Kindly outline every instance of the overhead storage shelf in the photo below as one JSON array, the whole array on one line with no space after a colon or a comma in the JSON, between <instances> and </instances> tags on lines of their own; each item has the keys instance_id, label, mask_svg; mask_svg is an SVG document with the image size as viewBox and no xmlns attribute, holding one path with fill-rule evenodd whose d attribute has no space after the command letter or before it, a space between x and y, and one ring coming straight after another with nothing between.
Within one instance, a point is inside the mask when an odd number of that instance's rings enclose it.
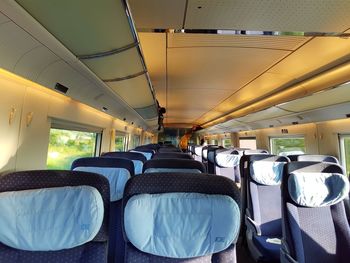
<instances>
[{"instance_id":1,"label":"overhead storage shelf","mask_svg":"<svg viewBox=\"0 0 350 263\"><path fill-rule=\"evenodd\" d=\"M48 31L69 50L99 78L115 93L134 109L136 113L146 120L156 118L158 114L155 96L149 79L146 75L147 71L136 33L132 23L127 13L127 8L122 1L106 0L101 2L92 0L76 1L63 0L54 2L42 0L35 1L15 0ZM139 97L134 95L139 93Z\"/></svg>"}]
</instances>

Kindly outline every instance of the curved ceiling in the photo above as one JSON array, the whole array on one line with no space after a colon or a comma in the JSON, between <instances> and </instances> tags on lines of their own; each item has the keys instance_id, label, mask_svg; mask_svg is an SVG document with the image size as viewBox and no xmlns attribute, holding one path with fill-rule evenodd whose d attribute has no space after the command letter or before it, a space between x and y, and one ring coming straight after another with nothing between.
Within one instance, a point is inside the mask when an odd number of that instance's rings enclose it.
<instances>
[{"instance_id":1,"label":"curved ceiling","mask_svg":"<svg viewBox=\"0 0 350 263\"><path fill-rule=\"evenodd\" d=\"M322 2L314 0L308 1L253 1L225 0L221 1L199 0L178 1L164 0L151 0L147 1L129 0L130 5L139 35L147 66L159 100L168 109L164 120L167 126L213 125L218 120L235 110L270 96L343 63L350 59L350 38L334 37L350 29L350 18L345 10L350 10L350 2L338 0ZM225 31L216 31L221 28ZM282 98L278 103L284 102Z\"/></svg>"}]
</instances>

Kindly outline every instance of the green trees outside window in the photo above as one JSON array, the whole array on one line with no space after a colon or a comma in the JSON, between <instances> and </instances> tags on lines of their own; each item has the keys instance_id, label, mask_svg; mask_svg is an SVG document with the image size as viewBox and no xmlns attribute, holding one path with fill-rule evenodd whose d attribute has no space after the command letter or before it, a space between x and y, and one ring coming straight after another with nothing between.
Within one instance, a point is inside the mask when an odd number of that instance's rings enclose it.
<instances>
[{"instance_id":1,"label":"green trees outside window","mask_svg":"<svg viewBox=\"0 0 350 263\"><path fill-rule=\"evenodd\" d=\"M69 170L73 161L78 158L85 157L91 157L95 155L96 143L97 134L95 133L76 131L59 129L53 129L53 127L50 131L49 146L48 150L47 167L49 169L65 169Z\"/></svg>"},{"instance_id":2,"label":"green trees outside window","mask_svg":"<svg viewBox=\"0 0 350 263\"><path fill-rule=\"evenodd\" d=\"M124 151L125 149L125 136L123 135L117 135L115 138L115 151Z\"/></svg>"},{"instance_id":3,"label":"green trees outside window","mask_svg":"<svg viewBox=\"0 0 350 263\"><path fill-rule=\"evenodd\" d=\"M349 176L350 172L350 136L346 136L343 141L344 145L344 159L345 163L346 171Z\"/></svg>"},{"instance_id":4,"label":"green trees outside window","mask_svg":"<svg viewBox=\"0 0 350 263\"><path fill-rule=\"evenodd\" d=\"M294 138L288 137L290 138L272 138L270 139L271 145L271 151L273 154L280 155L298 154L302 154L306 152L305 145L305 139L302 137L292 137Z\"/></svg>"}]
</instances>

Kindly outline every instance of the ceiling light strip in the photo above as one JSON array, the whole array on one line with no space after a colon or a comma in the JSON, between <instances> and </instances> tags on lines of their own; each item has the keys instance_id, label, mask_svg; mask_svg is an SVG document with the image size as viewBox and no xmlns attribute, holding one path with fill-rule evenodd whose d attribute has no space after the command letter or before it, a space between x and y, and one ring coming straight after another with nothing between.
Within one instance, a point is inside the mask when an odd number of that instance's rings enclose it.
<instances>
[{"instance_id":1,"label":"ceiling light strip","mask_svg":"<svg viewBox=\"0 0 350 263\"><path fill-rule=\"evenodd\" d=\"M289 36L312 37L342 37L346 38L350 37L350 33L338 32L302 32L294 31L296 32L280 31L265 31L243 30L229 30L207 29L155 29L139 28L137 32L152 33L162 33L185 34L205 34L212 35L210 34L219 35L227 35L250 36L284 36L288 37Z\"/></svg>"},{"instance_id":2,"label":"ceiling light strip","mask_svg":"<svg viewBox=\"0 0 350 263\"><path fill-rule=\"evenodd\" d=\"M102 81L107 82L116 82L130 79L135 78L142 75L147 74L147 71L143 71L133 74L123 77L114 78L110 79L105 79Z\"/></svg>"},{"instance_id":3,"label":"ceiling light strip","mask_svg":"<svg viewBox=\"0 0 350 263\"><path fill-rule=\"evenodd\" d=\"M99 58L113 55L126 51L130 49L138 46L139 44L138 42L134 42L134 43L129 44L123 47L115 49L109 51L103 52L87 55L78 55L77 58L82 60Z\"/></svg>"}]
</instances>

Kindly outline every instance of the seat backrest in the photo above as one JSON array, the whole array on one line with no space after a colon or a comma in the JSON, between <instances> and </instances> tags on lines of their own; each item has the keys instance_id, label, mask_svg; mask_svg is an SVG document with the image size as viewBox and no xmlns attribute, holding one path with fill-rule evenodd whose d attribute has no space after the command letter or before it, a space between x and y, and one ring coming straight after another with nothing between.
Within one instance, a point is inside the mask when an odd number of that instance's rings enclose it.
<instances>
[{"instance_id":1,"label":"seat backrest","mask_svg":"<svg viewBox=\"0 0 350 263\"><path fill-rule=\"evenodd\" d=\"M281 222L281 198L280 185L282 177L284 164L290 161L287 157L263 154L259 154L257 155L248 155L241 157L246 159L246 167L244 170L244 174L241 187L242 213L244 212L246 216L254 220L260 229L261 235L274 237L278 237L282 235Z\"/></svg>"},{"instance_id":2,"label":"seat backrest","mask_svg":"<svg viewBox=\"0 0 350 263\"><path fill-rule=\"evenodd\" d=\"M126 253L125 262L167 262L171 263L182 262L192 263L197 262L208 262L227 263L236 262L235 245L238 237L240 217L239 206L239 189L226 177L213 176L205 174L175 173L167 174L157 173L150 176L145 174L132 178L128 183L124 192L123 205L123 213L124 217L123 228L126 245Z\"/></svg>"},{"instance_id":3,"label":"seat backrest","mask_svg":"<svg viewBox=\"0 0 350 263\"><path fill-rule=\"evenodd\" d=\"M327 155L318 155L302 154L304 155L299 155L295 158L297 158L297 161L306 161L323 162L328 162L332 163L339 164L339 162L337 158L333 156Z\"/></svg>"},{"instance_id":4,"label":"seat backrest","mask_svg":"<svg viewBox=\"0 0 350 263\"><path fill-rule=\"evenodd\" d=\"M215 174L215 156L217 151L225 151L226 149L221 146L209 146L208 149L207 155L208 163L207 165L208 169L208 173L213 174Z\"/></svg>"},{"instance_id":5,"label":"seat backrest","mask_svg":"<svg viewBox=\"0 0 350 263\"><path fill-rule=\"evenodd\" d=\"M264 154L269 154L269 152L267 150L263 149L258 149L254 150L248 149L249 150L244 150L243 153L245 155L249 155Z\"/></svg>"},{"instance_id":6,"label":"seat backrest","mask_svg":"<svg viewBox=\"0 0 350 263\"><path fill-rule=\"evenodd\" d=\"M32 263L37 262L51 262L55 263L68 262L79 262L83 263L107 262L107 252L109 205L109 184L107 180L98 174L74 171L36 170L11 173L0 177L0 207L1 211L0 220L0 262Z\"/></svg>"},{"instance_id":7,"label":"seat backrest","mask_svg":"<svg viewBox=\"0 0 350 263\"><path fill-rule=\"evenodd\" d=\"M156 153L153 157L153 159L185 159L193 160L192 156L186 153L170 152L168 153Z\"/></svg>"},{"instance_id":8,"label":"seat backrest","mask_svg":"<svg viewBox=\"0 0 350 263\"><path fill-rule=\"evenodd\" d=\"M344 170L339 165L330 163L308 162L291 162L285 166L282 184L282 214L283 218L282 223L283 230L282 249L282 258L286 255L301 263L307 262L342 263L348 262L350 257L350 231L349 222L346 215L344 201L349 196L349 183L348 179L344 174Z\"/></svg>"},{"instance_id":9,"label":"seat backrest","mask_svg":"<svg viewBox=\"0 0 350 263\"><path fill-rule=\"evenodd\" d=\"M224 151L219 150L215 152L215 157L214 161L215 169L215 174L225 176L233 180L238 183L240 182L239 166L241 155L237 154L234 153L238 152L233 149L228 149Z\"/></svg>"},{"instance_id":10,"label":"seat backrest","mask_svg":"<svg viewBox=\"0 0 350 263\"><path fill-rule=\"evenodd\" d=\"M110 229L109 252L108 254L109 262L123 262L124 252L124 245L122 236L120 215L121 211L121 201L126 183L134 174L134 165L132 161L124 158L114 158L92 157L82 158L73 161L71 168L72 170L92 172L100 174L108 179L110 186L110 200L111 204L110 223L111 224Z\"/></svg>"},{"instance_id":11,"label":"seat backrest","mask_svg":"<svg viewBox=\"0 0 350 263\"><path fill-rule=\"evenodd\" d=\"M104 153L100 156L104 157L121 158L125 158L131 160L134 164L134 172L135 174L139 174L142 173L143 164L147 161L146 157L141 153L135 152L106 152L108 153Z\"/></svg>"},{"instance_id":12,"label":"seat backrest","mask_svg":"<svg viewBox=\"0 0 350 263\"><path fill-rule=\"evenodd\" d=\"M161 153L169 153L176 152L181 153L181 150L179 148L173 147L163 147L159 148L158 152Z\"/></svg>"},{"instance_id":13,"label":"seat backrest","mask_svg":"<svg viewBox=\"0 0 350 263\"><path fill-rule=\"evenodd\" d=\"M141 153L141 154L145 156L146 160L148 160L152 159L152 158L155 153L155 151L154 150L142 148L143 149L138 149L130 150L129 152Z\"/></svg>"},{"instance_id":14,"label":"seat backrest","mask_svg":"<svg viewBox=\"0 0 350 263\"><path fill-rule=\"evenodd\" d=\"M183 172L200 173L204 173L206 172L205 167L202 163L194 160L182 159L154 159L147 161L144 165L143 169L143 173L148 173L169 172Z\"/></svg>"}]
</instances>

